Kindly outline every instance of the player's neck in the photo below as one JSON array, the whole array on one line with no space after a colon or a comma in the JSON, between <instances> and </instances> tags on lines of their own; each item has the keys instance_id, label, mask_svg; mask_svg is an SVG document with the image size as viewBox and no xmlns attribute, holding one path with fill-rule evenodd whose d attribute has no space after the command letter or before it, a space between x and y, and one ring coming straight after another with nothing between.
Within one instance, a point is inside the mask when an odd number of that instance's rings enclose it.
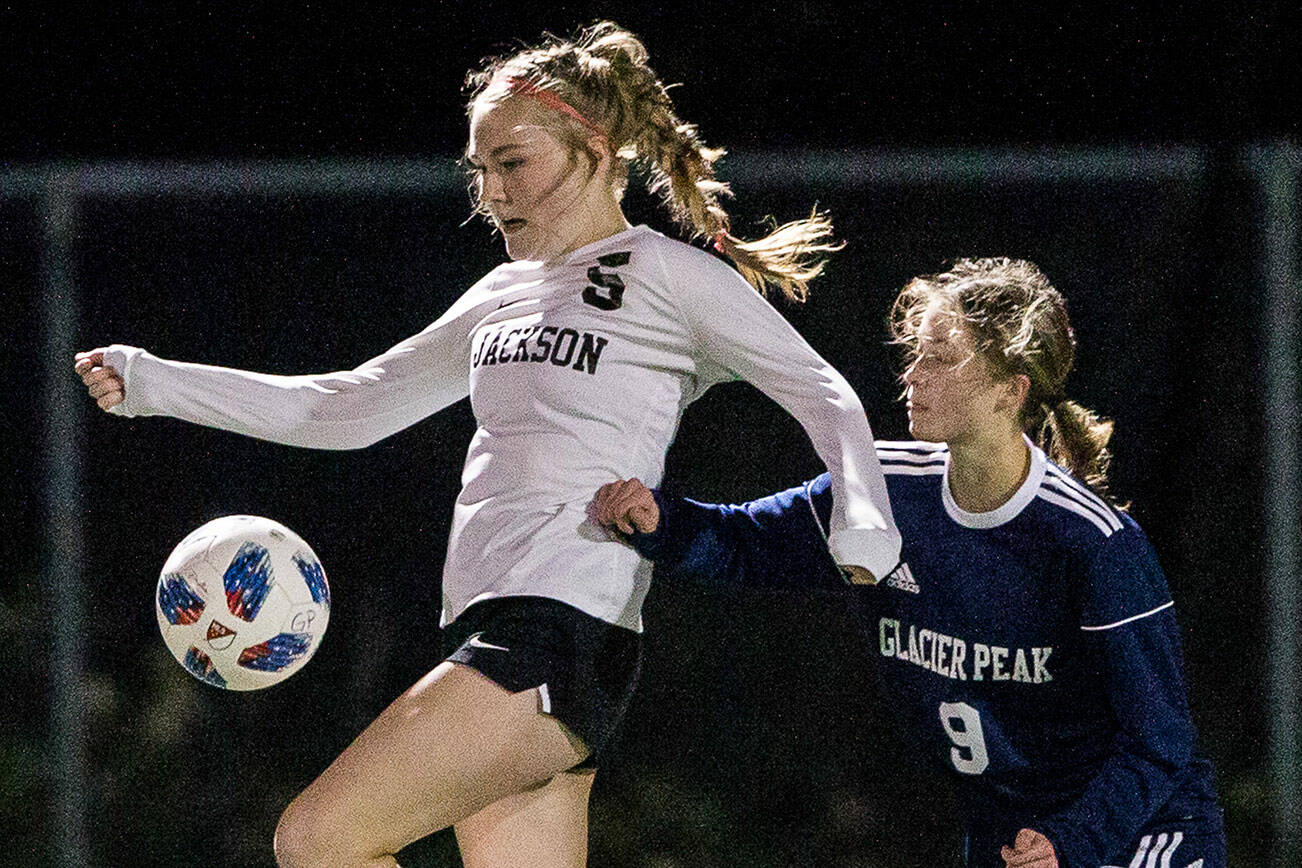
<instances>
[{"instance_id":1,"label":"player's neck","mask_svg":"<svg viewBox=\"0 0 1302 868\"><path fill-rule=\"evenodd\" d=\"M998 508L1010 499L1026 479L1031 465L1031 453L1019 431L1016 436L980 437L949 443L951 459L948 474L950 491L956 504L963 510L974 513L988 512Z\"/></svg>"},{"instance_id":2,"label":"player's neck","mask_svg":"<svg viewBox=\"0 0 1302 868\"><path fill-rule=\"evenodd\" d=\"M625 231L631 227L618 202L611 196L593 196L590 201L585 202L575 223L576 232L556 258L560 259L581 248Z\"/></svg>"}]
</instances>

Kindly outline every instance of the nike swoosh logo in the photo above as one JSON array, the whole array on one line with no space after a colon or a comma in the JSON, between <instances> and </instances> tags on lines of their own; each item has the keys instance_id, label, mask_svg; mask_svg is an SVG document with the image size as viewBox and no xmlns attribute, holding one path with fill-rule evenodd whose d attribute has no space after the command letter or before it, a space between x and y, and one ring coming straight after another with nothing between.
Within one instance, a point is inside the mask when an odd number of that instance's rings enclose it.
<instances>
[{"instance_id":1,"label":"nike swoosh logo","mask_svg":"<svg viewBox=\"0 0 1302 868\"><path fill-rule=\"evenodd\" d=\"M467 640L466 644L472 647L490 650L497 650L505 652L509 652L509 648L503 646L491 644L480 639L482 632L473 635Z\"/></svg>"},{"instance_id":2,"label":"nike swoosh logo","mask_svg":"<svg viewBox=\"0 0 1302 868\"><path fill-rule=\"evenodd\" d=\"M497 309L500 309L534 300L533 299L526 298L512 300L504 301L499 304Z\"/></svg>"}]
</instances>

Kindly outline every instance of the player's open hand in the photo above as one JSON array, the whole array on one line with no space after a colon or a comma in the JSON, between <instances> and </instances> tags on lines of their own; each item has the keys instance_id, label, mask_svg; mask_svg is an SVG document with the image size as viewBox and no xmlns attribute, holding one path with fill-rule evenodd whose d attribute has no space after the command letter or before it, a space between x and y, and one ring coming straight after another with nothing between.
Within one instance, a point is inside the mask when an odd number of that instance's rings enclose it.
<instances>
[{"instance_id":1,"label":"player's open hand","mask_svg":"<svg viewBox=\"0 0 1302 868\"><path fill-rule=\"evenodd\" d=\"M625 534L654 532L660 525L660 510L649 488L635 478L606 484L599 488L593 502L593 518L604 528L616 530Z\"/></svg>"},{"instance_id":2,"label":"player's open hand","mask_svg":"<svg viewBox=\"0 0 1302 868\"><path fill-rule=\"evenodd\" d=\"M1018 832L1013 847L1003 846L1000 854L1009 868L1057 868L1058 862L1053 846L1047 837L1031 829L1023 828Z\"/></svg>"},{"instance_id":3,"label":"player's open hand","mask_svg":"<svg viewBox=\"0 0 1302 868\"><path fill-rule=\"evenodd\" d=\"M102 410L107 411L124 400L124 382L120 374L116 369L104 365L104 347L89 351L76 353L74 369L88 389L90 395Z\"/></svg>"}]
</instances>

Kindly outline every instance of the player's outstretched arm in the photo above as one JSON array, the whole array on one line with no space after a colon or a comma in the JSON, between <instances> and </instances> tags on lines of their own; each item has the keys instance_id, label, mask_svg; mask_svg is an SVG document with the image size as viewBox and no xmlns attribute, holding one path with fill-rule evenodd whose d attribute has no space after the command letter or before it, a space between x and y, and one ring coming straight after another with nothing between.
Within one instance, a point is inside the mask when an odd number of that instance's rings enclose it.
<instances>
[{"instance_id":1,"label":"player's outstretched arm","mask_svg":"<svg viewBox=\"0 0 1302 868\"><path fill-rule=\"evenodd\" d=\"M354 369L302 376L271 374L158 358L140 348L116 344L76 355L75 369L103 410L127 417L161 415L283 444L318 449L360 449L388 436L463 398L468 392L464 355L465 333L453 316L447 315L436 324Z\"/></svg>"},{"instance_id":2,"label":"player's outstretched arm","mask_svg":"<svg viewBox=\"0 0 1302 868\"><path fill-rule=\"evenodd\" d=\"M846 583L830 554L825 537L814 515L816 509L824 516L832 509L826 474L816 482L741 505L711 504L671 497L650 489L637 480L622 480L602 486L594 497L592 515L600 525L623 535L645 557L657 563L656 579L723 587L844 589Z\"/></svg>"},{"instance_id":3,"label":"player's outstretched arm","mask_svg":"<svg viewBox=\"0 0 1302 868\"><path fill-rule=\"evenodd\" d=\"M102 410L107 411L122 402L125 396L125 387L121 374L115 368L105 365L104 358L105 348L97 348L92 350L77 353L74 362L74 370L86 386L90 397L94 399Z\"/></svg>"}]
</instances>

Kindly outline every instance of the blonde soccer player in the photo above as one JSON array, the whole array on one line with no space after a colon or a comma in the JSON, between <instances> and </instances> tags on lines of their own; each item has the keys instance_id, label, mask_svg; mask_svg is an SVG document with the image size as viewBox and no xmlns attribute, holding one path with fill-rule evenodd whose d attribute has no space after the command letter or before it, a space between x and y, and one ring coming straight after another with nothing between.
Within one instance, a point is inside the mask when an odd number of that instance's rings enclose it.
<instances>
[{"instance_id":1,"label":"blonde soccer player","mask_svg":"<svg viewBox=\"0 0 1302 868\"><path fill-rule=\"evenodd\" d=\"M684 408L714 383L739 378L752 382L800 421L829 470L836 503L828 522L837 561L865 575L883 576L898 560L899 544L867 420L852 389L755 290L770 287L799 300L834 245L827 220L815 215L750 243L733 235L713 167L719 155L680 117L636 36L609 22L489 62L470 76L468 163L478 210L503 237L509 259L469 289L431 326L352 370L304 376L271 375L163 360L135 347L115 345L79 354L75 365L100 407L120 416L166 415L291 445L329 449L362 448L469 396L478 426L466 455L442 579L444 649L416 645L432 669L370 724L282 813L275 837L276 858L282 866L393 866L399 849L434 831L453 825L466 866L578 866L586 862L588 801L593 775L638 679L642 606L651 566L592 524L585 510L598 484L619 475L657 481ZM620 204L632 160L644 162L669 211L690 236L704 239L727 260L626 220Z\"/></svg>"}]
</instances>

